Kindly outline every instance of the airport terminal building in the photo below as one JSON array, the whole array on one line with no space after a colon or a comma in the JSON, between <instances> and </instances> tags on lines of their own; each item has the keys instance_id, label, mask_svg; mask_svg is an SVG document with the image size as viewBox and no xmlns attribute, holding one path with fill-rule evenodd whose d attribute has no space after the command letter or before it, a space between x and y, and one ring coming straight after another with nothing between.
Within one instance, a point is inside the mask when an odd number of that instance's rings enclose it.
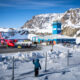
<instances>
[{"instance_id":1,"label":"airport terminal building","mask_svg":"<svg viewBox=\"0 0 80 80\"><path fill-rule=\"evenodd\" d=\"M42 42L49 42L52 43L50 42L61 43L65 43L63 42L68 43L75 43L76 42L76 38L71 37L63 35L61 35L61 23L59 22L54 22L52 26L52 35L40 36L36 36L32 37L32 41L35 42L41 43Z\"/></svg>"}]
</instances>

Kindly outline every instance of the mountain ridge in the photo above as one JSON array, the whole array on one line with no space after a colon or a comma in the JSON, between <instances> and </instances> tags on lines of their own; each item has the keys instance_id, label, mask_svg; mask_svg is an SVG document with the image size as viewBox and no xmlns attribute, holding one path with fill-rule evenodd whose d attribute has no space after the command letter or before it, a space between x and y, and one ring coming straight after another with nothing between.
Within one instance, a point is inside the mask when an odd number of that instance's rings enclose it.
<instances>
[{"instance_id":1,"label":"mountain ridge","mask_svg":"<svg viewBox=\"0 0 80 80\"><path fill-rule=\"evenodd\" d=\"M34 29L52 29L52 25L54 21L60 21L62 24L61 29L62 27L63 32L62 30L63 33L62 34L70 36L74 36L77 32L79 29L80 31L80 8L76 8L74 9L70 9L68 10L64 13L57 13L43 14L37 15L32 17L32 19L26 22L21 28ZM68 33L67 28L69 30L70 29L73 31L69 31ZM67 29L65 30L65 26Z\"/></svg>"}]
</instances>

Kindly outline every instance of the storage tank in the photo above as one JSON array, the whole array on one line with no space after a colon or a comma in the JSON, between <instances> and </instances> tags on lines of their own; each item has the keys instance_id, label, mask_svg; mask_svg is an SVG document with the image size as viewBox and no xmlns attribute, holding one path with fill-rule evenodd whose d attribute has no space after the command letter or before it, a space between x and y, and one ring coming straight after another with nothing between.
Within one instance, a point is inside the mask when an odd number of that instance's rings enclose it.
<instances>
[{"instance_id":1,"label":"storage tank","mask_svg":"<svg viewBox=\"0 0 80 80\"><path fill-rule=\"evenodd\" d=\"M77 37L76 40L76 44L80 44L80 37Z\"/></svg>"}]
</instances>

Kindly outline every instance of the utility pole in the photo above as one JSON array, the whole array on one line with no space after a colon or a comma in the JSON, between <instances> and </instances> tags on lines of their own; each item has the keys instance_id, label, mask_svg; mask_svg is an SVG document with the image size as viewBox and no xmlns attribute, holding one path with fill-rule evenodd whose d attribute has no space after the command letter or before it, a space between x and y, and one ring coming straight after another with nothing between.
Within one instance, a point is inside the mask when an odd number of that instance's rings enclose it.
<instances>
[{"instance_id":1,"label":"utility pole","mask_svg":"<svg viewBox=\"0 0 80 80\"><path fill-rule=\"evenodd\" d=\"M46 51L45 62L45 73L47 70L47 53Z\"/></svg>"},{"instance_id":2,"label":"utility pole","mask_svg":"<svg viewBox=\"0 0 80 80\"><path fill-rule=\"evenodd\" d=\"M14 80L14 55L12 61L13 62L12 65L12 80Z\"/></svg>"}]
</instances>

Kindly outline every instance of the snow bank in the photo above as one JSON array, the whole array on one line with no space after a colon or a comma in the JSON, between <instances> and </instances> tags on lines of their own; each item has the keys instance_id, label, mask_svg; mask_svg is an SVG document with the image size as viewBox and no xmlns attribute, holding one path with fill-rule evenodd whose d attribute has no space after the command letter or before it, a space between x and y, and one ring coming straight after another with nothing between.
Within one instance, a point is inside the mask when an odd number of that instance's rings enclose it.
<instances>
[{"instance_id":1,"label":"snow bank","mask_svg":"<svg viewBox=\"0 0 80 80\"><path fill-rule=\"evenodd\" d=\"M58 45L53 46L53 51L49 50L51 49L51 46L45 46L45 47L43 46L44 49L40 51L36 51L24 52L20 52L13 54L1 54L0 57L1 58L0 63L0 79L7 80L11 79L12 75L12 58L14 55L15 67L14 65L15 71L15 80L21 79L22 80L45 80L45 76L48 76L48 80L53 80L53 77L56 80L70 80L74 79L72 80L77 80L77 76L76 78L75 75L78 76L78 80L80 79L80 70L79 66L80 68L79 62L80 64L79 60L80 62L80 49L78 52L76 48L76 53L75 55L75 50L73 50L71 46L70 50L69 47L63 46L62 44L58 44ZM32 62L33 59L35 59L38 58L40 59L40 63L42 68L40 71L39 77L35 78L34 75L34 66ZM66 57L68 53L68 49L72 54L74 56L69 59L70 61L70 66L65 65L67 64L66 58L67 59ZM47 72L44 72L45 68L46 52L47 54ZM2 78L4 77L5 79Z\"/></svg>"},{"instance_id":2,"label":"snow bank","mask_svg":"<svg viewBox=\"0 0 80 80\"><path fill-rule=\"evenodd\" d=\"M64 58L67 56L67 53L61 53L59 56L59 57Z\"/></svg>"}]
</instances>

